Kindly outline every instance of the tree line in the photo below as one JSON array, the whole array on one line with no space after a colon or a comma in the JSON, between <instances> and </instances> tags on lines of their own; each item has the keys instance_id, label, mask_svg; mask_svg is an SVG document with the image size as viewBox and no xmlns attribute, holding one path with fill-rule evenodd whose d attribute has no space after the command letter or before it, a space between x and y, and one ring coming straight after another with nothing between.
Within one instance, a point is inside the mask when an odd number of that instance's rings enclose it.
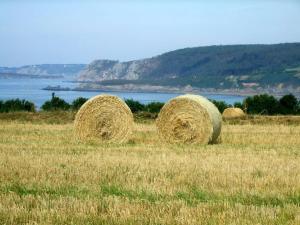
<instances>
[{"instance_id":1,"label":"tree line","mask_svg":"<svg viewBox=\"0 0 300 225\"><path fill-rule=\"evenodd\" d=\"M211 100L217 107L221 113L227 108L232 107L241 108L244 112L248 114L271 115L300 115L300 101L292 94L285 95L278 99L271 95L265 94L257 95L246 97L243 102L237 102L232 105L222 101Z\"/></svg>"},{"instance_id":2,"label":"tree line","mask_svg":"<svg viewBox=\"0 0 300 225\"><path fill-rule=\"evenodd\" d=\"M210 100L214 103L221 113L228 107L237 107L242 109L248 114L275 115L300 115L300 101L294 95L290 94L284 96L278 99L271 95L265 94L256 95L245 98L243 102L237 102L232 105L222 101ZM70 104L64 100L56 96L52 92L52 98L44 103L41 107L41 111L55 111L59 110L64 111L76 111L89 99L81 97L76 99ZM16 112L19 111L35 112L36 110L34 103L26 100L14 99L10 99L12 100L2 101L0 99L0 113ZM147 104L143 104L138 101L131 99L126 99L125 101L133 113L146 112L156 114L160 111L164 104L160 102L152 102Z\"/></svg>"}]
</instances>

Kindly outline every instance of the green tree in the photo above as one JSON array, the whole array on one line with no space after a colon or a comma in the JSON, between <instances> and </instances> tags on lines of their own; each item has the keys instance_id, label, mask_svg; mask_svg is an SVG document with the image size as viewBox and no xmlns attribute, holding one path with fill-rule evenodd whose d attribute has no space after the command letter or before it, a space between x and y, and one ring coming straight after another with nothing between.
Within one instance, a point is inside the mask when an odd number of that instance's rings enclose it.
<instances>
[{"instance_id":1,"label":"green tree","mask_svg":"<svg viewBox=\"0 0 300 225\"><path fill-rule=\"evenodd\" d=\"M0 113L4 111L4 104L2 100L0 100Z\"/></svg>"},{"instance_id":2,"label":"green tree","mask_svg":"<svg viewBox=\"0 0 300 225\"><path fill-rule=\"evenodd\" d=\"M279 112L279 101L274 97L270 95L266 94L261 94L263 95L256 95L249 97L246 98L243 103L247 113L250 114L258 114L271 115L278 114Z\"/></svg>"},{"instance_id":3,"label":"green tree","mask_svg":"<svg viewBox=\"0 0 300 225\"><path fill-rule=\"evenodd\" d=\"M298 100L297 99L294 95L290 94L284 96L279 100L280 106L280 113L285 114L297 114L299 110Z\"/></svg>"},{"instance_id":4,"label":"green tree","mask_svg":"<svg viewBox=\"0 0 300 225\"><path fill-rule=\"evenodd\" d=\"M152 102L150 103L145 106L146 110L147 111L153 113L159 113L161 109L164 105L164 103L158 102Z\"/></svg>"},{"instance_id":5,"label":"green tree","mask_svg":"<svg viewBox=\"0 0 300 225\"><path fill-rule=\"evenodd\" d=\"M222 112L227 108L232 106L223 101L211 100L210 100L218 109L220 112L220 113L224 113Z\"/></svg>"},{"instance_id":6,"label":"green tree","mask_svg":"<svg viewBox=\"0 0 300 225\"><path fill-rule=\"evenodd\" d=\"M240 102L235 102L234 105L235 108L239 108L243 110L244 110L244 107L242 103Z\"/></svg>"},{"instance_id":7,"label":"green tree","mask_svg":"<svg viewBox=\"0 0 300 225\"><path fill-rule=\"evenodd\" d=\"M67 102L60 98L55 96L55 93L52 93L52 97L50 101L46 101L42 106L42 110L47 111L66 110L67 110L71 107L70 106Z\"/></svg>"},{"instance_id":8,"label":"green tree","mask_svg":"<svg viewBox=\"0 0 300 225\"><path fill-rule=\"evenodd\" d=\"M140 112L141 111L145 111L145 105L139 102L132 99L126 99L125 102L128 106L131 109L132 113Z\"/></svg>"},{"instance_id":9,"label":"green tree","mask_svg":"<svg viewBox=\"0 0 300 225\"><path fill-rule=\"evenodd\" d=\"M72 110L78 110L88 99L86 98L80 97L76 99L72 102L71 106Z\"/></svg>"},{"instance_id":10,"label":"green tree","mask_svg":"<svg viewBox=\"0 0 300 225\"><path fill-rule=\"evenodd\" d=\"M35 111L35 107L34 103L28 101L23 99L24 100L16 99L10 99L12 100L2 101L0 103L0 112L11 112L22 111L33 112Z\"/></svg>"}]
</instances>

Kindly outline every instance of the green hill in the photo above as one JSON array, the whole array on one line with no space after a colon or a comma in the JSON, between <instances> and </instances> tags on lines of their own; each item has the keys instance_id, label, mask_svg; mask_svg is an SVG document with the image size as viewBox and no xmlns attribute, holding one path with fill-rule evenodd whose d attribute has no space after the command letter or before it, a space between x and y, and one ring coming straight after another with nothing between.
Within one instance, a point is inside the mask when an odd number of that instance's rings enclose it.
<instances>
[{"instance_id":1,"label":"green hill","mask_svg":"<svg viewBox=\"0 0 300 225\"><path fill-rule=\"evenodd\" d=\"M288 43L286 44L260 45L235 45L215 46L188 48L169 52L149 59L138 60L129 62L123 62L103 60L98 60L91 63L81 74L80 81L97 81L103 84L125 84L129 83L138 84L164 85L171 86L182 86L191 85L195 87L206 88L228 88L254 86L266 87L269 86L287 86L300 87L300 43Z\"/></svg>"}]
</instances>

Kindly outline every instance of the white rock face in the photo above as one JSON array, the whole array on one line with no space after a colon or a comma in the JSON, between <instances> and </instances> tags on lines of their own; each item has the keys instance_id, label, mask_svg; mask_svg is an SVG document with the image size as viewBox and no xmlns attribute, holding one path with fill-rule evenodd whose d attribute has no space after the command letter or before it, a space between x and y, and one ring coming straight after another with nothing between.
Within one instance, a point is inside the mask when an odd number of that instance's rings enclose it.
<instances>
[{"instance_id":1,"label":"white rock face","mask_svg":"<svg viewBox=\"0 0 300 225\"><path fill-rule=\"evenodd\" d=\"M96 60L89 64L86 69L81 72L78 79L80 81L97 81L114 80L118 79L129 80L136 80L140 78L145 72L145 71L155 67L155 62L151 59L146 59L142 60L139 60L127 62L123 62L108 60Z\"/></svg>"},{"instance_id":2,"label":"white rock face","mask_svg":"<svg viewBox=\"0 0 300 225\"><path fill-rule=\"evenodd\" d=\"M0 73L8 73L17 74L28 75L45 76L49 76L53 75L58 76L65 75L74 76L84 69L86 65L82 64L42 64L38 65L27 65L19 67L14 67L8 68L10 67L4 68L6 67L0 67Z\"/></svg>"}]
</instances>

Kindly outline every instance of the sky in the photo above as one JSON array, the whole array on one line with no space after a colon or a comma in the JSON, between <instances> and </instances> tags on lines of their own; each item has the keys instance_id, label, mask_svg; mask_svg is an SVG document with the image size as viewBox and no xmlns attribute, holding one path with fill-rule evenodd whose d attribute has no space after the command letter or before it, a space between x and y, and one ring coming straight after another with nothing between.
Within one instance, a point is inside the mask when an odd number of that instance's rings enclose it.
<instances>
[{"instance_id":1,"label":"sky","mask_svg":"<svg viewBox=\"0 0 300 225\"><path fill-rule=\"evenodd\" d=\"M0 66L18 66L34 64L55 63L89 63L96 59L108 59L124 61L152 57L168 51L189 47L213 45L242 44L268 44L292 42L300 42L300 0L223 0L212 0L208 1L196 0L112 0L81 0L0 0Z\"/></svg>"}]
</instances>

